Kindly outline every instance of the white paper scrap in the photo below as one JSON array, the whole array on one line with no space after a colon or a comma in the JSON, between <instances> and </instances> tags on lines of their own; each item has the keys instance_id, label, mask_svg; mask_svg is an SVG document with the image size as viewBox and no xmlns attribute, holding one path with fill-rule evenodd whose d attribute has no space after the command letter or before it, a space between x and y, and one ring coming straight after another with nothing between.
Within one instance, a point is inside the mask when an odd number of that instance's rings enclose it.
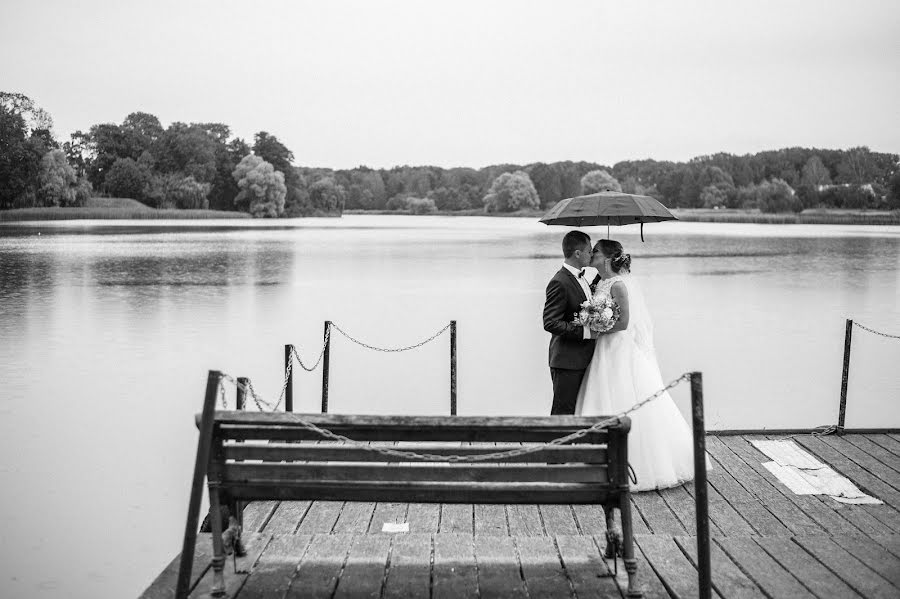
<instances>
[{"instance_id":1,"label":"white paper scrap","mask_svg":"<svg viewBox=\"0 0 900 599\"><path fill-rule=\"evenodd\" d=\"M386 522L383 523L382 532L393 533L409 533L409 523L402 523Z\"/></svg>"},{"instance_id":2,"label":"white paper scrap","mask_svg":"<svg viewBox=\"0 0 900 599\"><path fill-rule=\"evenodd\" d=\"M795 494L802 495L814 494L827 495L842 503L863 504L882 504L882 500L866 495L849 480L801 449L792 441L750 441L753 445L775 461L761 463L768 470Z\"/></svg>"}]
</instances>

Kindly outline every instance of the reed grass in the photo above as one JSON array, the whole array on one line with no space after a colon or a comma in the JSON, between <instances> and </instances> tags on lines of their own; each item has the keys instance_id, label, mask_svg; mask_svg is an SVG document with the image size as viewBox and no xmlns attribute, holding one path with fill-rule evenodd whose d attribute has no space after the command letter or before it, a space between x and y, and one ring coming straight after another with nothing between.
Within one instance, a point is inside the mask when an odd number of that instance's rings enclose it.
<instances>
[{"instance_id":1,"label":"reed grass","mask_svg":"<svg viewBox=\"0 0 900 599\"><path fill-rule=\"evenodd\" d=\"M135 200L126 198L109 198L96 197L89 199L85 207L45 207L16 209L0 211L0 222L40 221L59 220L118 220L225 219L250 218L249 214L241 212L195 209L155 209Z\"/></svg>"}]
</instances>

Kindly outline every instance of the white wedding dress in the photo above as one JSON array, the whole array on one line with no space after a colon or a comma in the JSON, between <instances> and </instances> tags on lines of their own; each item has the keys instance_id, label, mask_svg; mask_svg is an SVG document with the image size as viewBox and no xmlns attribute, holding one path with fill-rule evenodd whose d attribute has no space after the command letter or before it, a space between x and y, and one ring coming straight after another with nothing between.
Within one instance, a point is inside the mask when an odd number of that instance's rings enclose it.
<instances>
[{"instance_id":1,"label":"white wedding dress","mask_svg":"<svg viewBox=\"0 0 900 599\"><path fill-rule=\"evenodd\" d=\"M653 327L640 287L631 274L622 274L600 282L594 295L609 293L613 284L620 281L627 289L629 312L629 322L625 330L601 335L597 340L592 359L587 369L578 395L575 414L585 416L606 416L620 414L664 387L652 341ZM694 478L692 430L667 392L630 414L632 425L629 433L628 458L638 482L632 485L632 490L639 491L665 488L679 485Z\"/></svg>"}]
</instances>

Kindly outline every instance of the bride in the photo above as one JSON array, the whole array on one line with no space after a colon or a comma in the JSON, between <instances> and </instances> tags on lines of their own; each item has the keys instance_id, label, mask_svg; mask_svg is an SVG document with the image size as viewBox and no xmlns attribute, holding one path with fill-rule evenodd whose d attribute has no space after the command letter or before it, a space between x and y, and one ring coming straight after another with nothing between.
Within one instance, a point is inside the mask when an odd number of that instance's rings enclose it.
<instances>
[{"instance_id":1,"label":"bride","mask_svg":"<svg viewBox=\"0 0 900 599\"><path fill-rule=\"evenodd\" d=\"M621 242L606 239L598 241L594 248L590 265L597 268L602 279L594 295L608 292L620 307L620 318L609 332L600 334L595 345L594 352L577 396L575 415L605 415L621 413L665 386L661 377L653 344L653 325L638 283L630 274L631 256L623 252ZM679 485L693 479L692 431L667 392L630 414L632 425L628 439L628 457L638 482L632 485L632 491L660 489Z\"/></svg>"}]
</instances>

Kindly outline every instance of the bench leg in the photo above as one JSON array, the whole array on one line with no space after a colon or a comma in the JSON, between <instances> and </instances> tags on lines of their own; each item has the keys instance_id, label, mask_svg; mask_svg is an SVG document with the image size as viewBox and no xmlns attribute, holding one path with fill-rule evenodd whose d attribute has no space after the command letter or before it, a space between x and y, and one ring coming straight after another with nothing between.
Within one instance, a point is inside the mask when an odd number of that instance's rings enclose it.
<instances>
[{"instance_id":1,"label":"bench leg","mask_svg":"<svg viewBox=\"0 0 900 599\"><path fill-rule=\"evenodd\" d=\"M212 531L213 553L213 557L211 561L213 572L213 582L211 592L211 596L221 596L225 594L225 588L223 572L225 559L222 535L221 508L218 486L210 484L209 487L210 509L210 523Z\"/></svg>"},{"instance_id":2,"label":"bench leg","mask_svg":"<svg viewBox=\"0 0 900 599\"><path fill-rule=\"evenodd\" d=\"M638 586L636 573L637 567L634 551L633 529L630 498L630 492L621 493L620 500L620 509L622 525L623 545L623 559L628 578L628 587L626 595L633 598L644 596Z\"/></svg>"}]
</instances>

